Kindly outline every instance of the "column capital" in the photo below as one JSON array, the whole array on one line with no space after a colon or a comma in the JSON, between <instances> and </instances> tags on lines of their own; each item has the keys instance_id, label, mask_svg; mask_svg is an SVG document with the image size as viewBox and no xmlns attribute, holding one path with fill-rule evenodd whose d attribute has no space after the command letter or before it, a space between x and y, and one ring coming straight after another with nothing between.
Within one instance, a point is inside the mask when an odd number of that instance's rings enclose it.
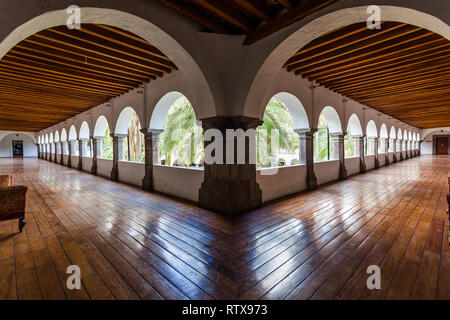
<instances>
[{"instance_id":1,"label":"column capital","mask_svg":"<svg viewBox=\"0 0 450 320\"><path fill-rule=\"evenodd\" d=\"M117 137L118 138L124 138L128 136L128 134L120 134L110 133L110 136L113 138Z\"/></svg>"},{"instance_id":2,"label":"column capital","mask_svg":"<svg viewBox=\"0 0 450 320\"><path fill-rule=\"evenodd\" d=\"M152 135L155 134L159 135L160 134L165 130L161 129L155 129L147 128L143 128L139 131L145 135L152 134Z\"/></svg>"}]
</instances>

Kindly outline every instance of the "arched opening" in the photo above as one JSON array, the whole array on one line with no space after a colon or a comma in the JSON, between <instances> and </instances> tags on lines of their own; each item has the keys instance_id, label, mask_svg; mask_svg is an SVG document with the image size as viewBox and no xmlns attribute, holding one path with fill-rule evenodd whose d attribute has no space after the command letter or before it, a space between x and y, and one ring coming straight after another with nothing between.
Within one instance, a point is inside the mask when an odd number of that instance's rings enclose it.
<instances>
[{"instance_id":1,"label":"arched opening","mask_svg":"<svg viewBox=\"0 0 450 320\"><path fill-rule=\"evenodd\" d=\"M90 131L88 123L85 121L81 123L79 134L79 140L82 145L81 144L82 152L82 156L85 157L92 157L92 143L90 137Z\"/></svg>"},{"instance_id":2,"label":"arched opening","mask_svg":"<svg viewBox=\"0 0 450 320\"><path fill-rule=\"evenodd\" d=\"M69 130L69 141L71 141L71 155L74 156L78 156L79 154L78 142L77 137L77 133L76 129L74 125L72 125Z\"/></svg>"},{"instance_id":3,"label":"arched opening","mask_svg":"<svg viewBox=\"0 0 450 320\"><path fill-rule=\"evenodd\" d=\"M55 134L54 140L56 144L55 149L56 147L55 154L57 154L57 155L61 153L60 150L59 146L60 140L59 131L56 131Z\"/></svg>"},{"instance_id":4,"label":"arched opening","mask_svg":"<svg viewBox=\"0 0 450 320\"><path fill-rule=\"evenodd\" d=\"M145 162L145 139L144 135L141 131L141 123L135 111L132 107L125 107L121 112L116 123L115 134L121 138L119 143L122 143L122 148L119 148L119 161L141 162Z\"/></svg>"},{"instance_id":5,"label":"arched opening","mask_svg":"<svg viewBox=\"0 0 450 320\"><path fill-rule=\"evenodd\" d=\"M54 142L53 133L51 132L49 136L49 141L50 153L53 154L55 153Z\"/></svg>"},{"instance_id":6,"label":"arched opening","mask_svg":"<svg viewBox=\"0 0 450 320\"><path fill-rule=\"evenodd\" d=\"M385 140L389 138L389 137L387 129L387 126L383 123L380 128L380 136L379 136L381 141L380 142L378 145L378 153L380 153L381 154L386 152L385 148L386 148Z\"/></svg>"},{"instance_id":7,"label":"arched opening","mask_svg":"<svg viewBox=\"0 0 450 320\"><path fill-rule=\"evenodd\" d=\"M60 138L62 145L63 143L62 151L63 155L67 155L68 153L67 135L66 129L64 127L61 131L61 138Z\"/></svg>"},{"instance_id":8,"label":"arched opening","mask_svg":"<svg viewBox=\"0 0 450 320\"><path fill-rule=\"evenodd\" d=\"M362 126L358 117L356 114L352 114L349 119L348 121L347 128L347 132L344 138L344 144L345 156L346 158L350 158L355 156L358 155L359 150L355 150L355 140L354 138L363 136Z\"/></svg>"},{"instance_id":9,"label":"arched opening","mask_svg":"<svg viewBox=\"0 0 450 320\"><path fill-rule=\"evenodd\" d=\"M24 133L13 133L0 137L0 158L21 157L36 157L37 153L37 148L34 141L28 134ZM13 141L21 141L20 145L18 148ZM45 142L43 138L41 138L41 143ZM44 152L43 149L39 151ZM43 146L43 144L40 145Z\"/></svg>"},{"instance_id":10,"label":"arched opening","mask_svg":"<svg viewBox=\"0 0 450 320\"><path fill-rule=\"evenodd\" d=\"M318 129L316 133L314 133L314 145L313 143L314 161L317 162L338 159L338 155L333 151L333 146L331 142L331 136L335 134L342 134L342 128L340 119L338 113L333 107L325 106L319 116L318 123Z\"/></svg>"},{"instance_id":11,"label":"arched opening","mask_svg":"<svg viewBox=\"0 0 450 320\"><path fill-rule=\"evenodd\" d=\"M365 154L366 155L374 155L376 149L377 150L378 150L378 146L375 150L375 148L373 144L374 143L372 138L377 138L378 136L378 131L375 122L371 119L367 124L366 129L365 148L364 146Z\"/></svg>"},{"instance_id":12,"label":"arched opening","mask_svg":"<svg viewBox=\"0 0 450 320\"><path fill-rule=\"evenodd\" d=\"M161 99L156 106L150 122L150 128L153 130L163 130L159 137L158 146L160 163L166 165L190 167L199 166L203 165L203 128L197 124L195 111L191 103L185 96L178 92L170 92Z\"/></svg>"},{"instance_id":13,"label":"arched opening","mask_svg":"<svg viewBox=\"0 0 450 320\"><path fill-rule=\"evenodd\" d=\"M396 152L396 150L394 150L394 146L393 139L397 139L396 130L394 126L391 126L390 132L389 135L389 152Z\"/></svg>"},{"instance_id":14,"label":"arched opening","mask_svg":"<svg viewBox=\"0 0 450 320\"><path fill-rule=\"evenodd\" d=\"M408 137L408 133L406 129L405 129L403 133L403 142L402 151L407 151L407 145Z\"/></svg>"},{"instance_id":15,"label":"arched opening","mask_svg":"<svg viewBox=\"0 0 450 320\"><path fill-rule=\"evenodd\" d=\"M104 115L100 115L97 120L94 129L94 138L99 140L97 147L97 157L104 159L113 159L113 139L111 135L109 126L108 121Z\"/></svg>"},{"instance_id":16,"label":"arched opening","mask_svg":"<svg viewBox=\"0 0 450 320\"><path fill-rule=\"evenodd\" d=\"M256 129L256 139L257 167L270 167L300 164L299 143L299 137L295 130L309 130L309 121L305 110L298 98L291 94L286 92L281 92L272 97L266 107L263 117L263 123Z\"/></svg>"}]
</instances>

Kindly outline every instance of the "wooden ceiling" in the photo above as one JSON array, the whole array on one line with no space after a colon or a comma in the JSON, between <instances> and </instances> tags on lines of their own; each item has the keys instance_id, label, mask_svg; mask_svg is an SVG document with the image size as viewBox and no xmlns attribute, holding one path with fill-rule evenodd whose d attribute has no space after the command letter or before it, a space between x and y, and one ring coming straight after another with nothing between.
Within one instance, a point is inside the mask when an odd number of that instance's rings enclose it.
<instances>
[{"instance_id":1,"label":"wooden ceiling","mask_svg":"<svg viewBox=\"0 0 450 320\"><path fill-rule=\"evenodd\" d=\"M39 32L20 42L0 60L0 130L39 131L62 121L122 94L152 79L157 79L177 67L153 45L135 35L114 27L91 24L84 24L80 30L70 30L65 26L56 27Z\"/></svg>"},{"instance_id":2,"label":"wooden ceiling","mask_svg":"<svg viewBox=\"0 0 450 320\"><path fill-rule=\"evenodd\" d=\"M247 34L245 44L251 44L321 9L338 1L339 0L157 0L157 1L194 21L204 28L204 30L216 33L229 34Z\"/></svg>"},{"instance_id":3,"label":"wooden ceiling","mask_svg":"<svg viewBox=\"0 0 450 320\"><path fill-rule=\"evenodd\" d=\"M288 60L285 66L287 70L310 80L314 80L318 83L334 91L416 127L427 128L450 126L450 41L435 33L415 26L393 22L382 22L380 29L369 30L365 23L354 24L333 31L314 40L300 50Z\"/></svg>"}]
</instances>

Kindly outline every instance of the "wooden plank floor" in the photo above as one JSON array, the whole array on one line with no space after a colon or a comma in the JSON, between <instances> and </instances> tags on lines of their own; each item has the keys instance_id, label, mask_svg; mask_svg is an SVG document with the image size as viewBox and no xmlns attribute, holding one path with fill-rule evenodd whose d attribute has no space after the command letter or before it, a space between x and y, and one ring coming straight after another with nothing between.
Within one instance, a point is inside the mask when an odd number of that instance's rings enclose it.
<instances>
[{"instance_id":1,"label":"wooden plank floor","mask_svg":"<svg viewBox=\"0 0 450 320\"><path fill-rule=\"evenodd\" d=\"M232 221L187 203L159 195L147 193L132 187L37 159L0 159L0 172L13 174L15 183L29 186L25 229L18 234L17 221L0 222L0 299L393 299L450 299L450 248L448 244L448 222L446 211L447 178L450 160L447 156L422 156L376 170L268 205ZM68 265L77 265L81 268L82 286L80 290L69 290L66 285ZM381 269L381 290L368 290L366 286L368 265L378 265Z\"/></svg>"}]
</instances>

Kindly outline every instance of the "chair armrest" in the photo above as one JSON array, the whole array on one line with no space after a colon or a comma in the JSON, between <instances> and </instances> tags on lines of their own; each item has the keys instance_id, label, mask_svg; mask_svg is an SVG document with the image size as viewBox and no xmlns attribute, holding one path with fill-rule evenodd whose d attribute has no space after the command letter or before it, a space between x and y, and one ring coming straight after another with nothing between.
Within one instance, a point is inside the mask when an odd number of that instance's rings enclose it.
<instances>
[{"instance_id":1,"label":"chair armrest","mask_svg":"<svg viewBox=\"0 0 450 320\"><path fill-rule=\"evenodd\" d=\"M0 175L0 187L8 187L12 186L12 176L8 175Z\"/></svg>"},{"instance_id":2,"label":"chair armrest","mask_svg":"<svg viewBox=\"0 0 450 320\"><path fill-rule=\"evenodd\" d=\"M26 198L27 186L15 186L13 187L0 188L0 220L11 218L17 215L24 215L26 202Z\"/></svg>"}]
</instances>

